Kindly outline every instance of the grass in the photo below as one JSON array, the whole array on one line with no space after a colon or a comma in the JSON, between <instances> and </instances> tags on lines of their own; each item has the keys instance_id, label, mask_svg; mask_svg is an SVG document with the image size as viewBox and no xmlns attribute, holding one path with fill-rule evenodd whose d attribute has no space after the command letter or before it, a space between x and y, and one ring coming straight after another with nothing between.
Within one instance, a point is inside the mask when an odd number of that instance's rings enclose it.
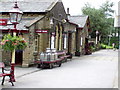
<instances>
[{"instance_id":1,"label":"grass","mask_svg":"<svg viewBox=\"0 0 120 90\"><path fill-rule=\"evenodd\" d=\"M106 44L101 44L101 47L104 49L113 49L113 47L112 46L104 45Z\"/></svg>"}]
</instances>

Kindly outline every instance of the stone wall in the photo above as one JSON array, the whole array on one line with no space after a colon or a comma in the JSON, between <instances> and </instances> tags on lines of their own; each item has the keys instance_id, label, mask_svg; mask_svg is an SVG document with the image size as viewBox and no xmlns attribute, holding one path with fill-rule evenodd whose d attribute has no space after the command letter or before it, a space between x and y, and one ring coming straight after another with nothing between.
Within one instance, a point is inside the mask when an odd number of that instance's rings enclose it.
<instances>
[{"instance_id":1,"label":"stone wall","mask_svg":"<svg viewBox=\"0 0 120 90\"><path fill-rule=\"evenodd\" d=\"M28 45L24 51L23 54L23 61L22 66L24 67L28 67L30 63L34 61L33 52L34 54L35 48L35 29L33 24L29 29L29 33L23 35L23 36L28 43Z\"/></svg>"},{"instance_id":2,"label":"stone wall","mask_svg":"<svg viewBox=\"0 0 120 90\"><path fill-rule=\"evenodd\" d=\"M85 26L80 33L80 35L82 38L83 39L79 42L81 43L82 42L82 45L80 45L80 50L82 55L86 54L85 53L85 50L86 38L88 38L88 28L86 24Z\"/></svg>"},{"instance_id":3,"label":"stone wall","mask_svg":"<svg viewBox=\"0 0 120 90\"><path fill-rule=\"evenodd\" d=\"M70 50L73 55L75 54L76 48L76 25L71 24L67 22L64 26L64 30L66 33L71 32L72 33L71 44L71 50ZM68 39L68 35L67 38L67 43L66 41L67 45L67 49L66 49L68 52L68 41L69 43Z\"/></svg>"},{"instance_id":4,"label":"stone wall","mask_svg":"<svg viewBox=\"0 0 120 90\"><path fill-rule=\"evenodd\" d=\"M75 55L76 47L76 36L75 32L73 33L72 34L72 52L70 52L74 55Z\"/></svg>"}]
</instances>

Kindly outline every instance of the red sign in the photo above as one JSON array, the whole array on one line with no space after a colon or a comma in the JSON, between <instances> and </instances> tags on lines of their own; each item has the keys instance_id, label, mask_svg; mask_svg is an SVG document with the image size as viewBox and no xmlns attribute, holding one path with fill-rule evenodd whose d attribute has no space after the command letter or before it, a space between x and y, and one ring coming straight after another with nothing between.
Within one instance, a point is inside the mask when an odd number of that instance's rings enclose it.
<instances>
[{"instance_id":1,"label":"red sign","mask_svg":"<svg viewBox=\"0 0 120 90\"><path fill-rule=\"evenodd\" d=\"M48 30L36 30L36 33L48 33Z\"/></svg>"},{"instance_id":2,"label":"red sign","mask_svg":"<svg viewBox=\"0 0 120 90\"><path fill-rule=\"evenodd\" d=\"M7 19L0 19L0 26L7 26Z\"/></svg>"}]
</instances>

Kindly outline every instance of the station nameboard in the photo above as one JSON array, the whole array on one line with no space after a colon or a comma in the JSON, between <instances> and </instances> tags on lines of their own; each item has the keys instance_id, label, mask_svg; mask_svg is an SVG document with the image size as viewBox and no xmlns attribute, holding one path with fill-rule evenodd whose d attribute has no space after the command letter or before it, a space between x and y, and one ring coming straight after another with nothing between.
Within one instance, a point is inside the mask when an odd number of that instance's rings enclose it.
<instances>
[{"instance_id":1,"label":"station nameboard","mask_svg":"<svg viewBox=\"0 0 120 90\"><path fill-rule=\"evenodd\" d=\"M48 33L48 30L36 30L36 33Z\"/></svg>"},{"instance_id":2,"label":"station nameboard","mask_svg":"<svg viewBox=\"0 0 120 90\"><path fill-rule=\"evenodd\" d=\"M7 19L0 19L0 26L7 26Z\"/></svg>"}]
</instances>

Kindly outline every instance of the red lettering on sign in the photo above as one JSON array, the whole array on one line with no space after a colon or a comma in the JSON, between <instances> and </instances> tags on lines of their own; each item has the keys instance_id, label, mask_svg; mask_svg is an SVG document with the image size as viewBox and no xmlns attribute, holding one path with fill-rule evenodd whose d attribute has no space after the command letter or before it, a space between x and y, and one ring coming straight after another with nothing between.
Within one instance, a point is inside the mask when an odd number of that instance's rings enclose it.
<instances>
[{"instance_id":1,"label":"red lettering on sign","mask_svg":"<svg viewBox=\"0 0 120 90\"><path fill-rule=\"evenodd\" d=\"M0 19L0 25L3 26L7 26L7 19Z\"/></svg>"}]
</instances>

